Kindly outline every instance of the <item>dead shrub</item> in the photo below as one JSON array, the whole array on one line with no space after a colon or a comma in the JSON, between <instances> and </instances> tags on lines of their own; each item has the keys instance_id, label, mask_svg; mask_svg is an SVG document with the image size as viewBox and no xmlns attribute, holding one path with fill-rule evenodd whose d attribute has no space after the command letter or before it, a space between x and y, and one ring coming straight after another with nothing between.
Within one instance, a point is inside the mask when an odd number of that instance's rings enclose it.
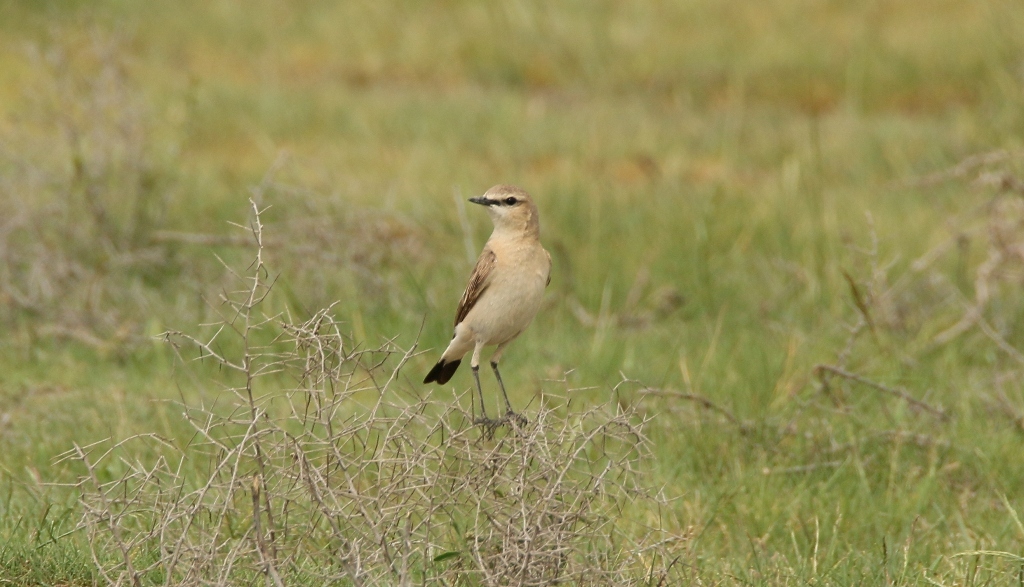
<instances>
[{"instance_id":1,"label":"dead shrub","mask_svg":"<svg viewBox=\"0 0 1024 587\"><path fill-rule=\"evenodd\" d=\"M199 335L170 332L165 335L183 359L198 350L200 359L213 362L233 380L212 402L181 406L195 437L183 443L146 435L103 446L77 447L66 455L85 466L80 483L82 524L104 582L113 585L233 585L263 577L268 584L414 585L678 585L682 541L661 528L656 515L663 503L660 493L645 486L644 464L651 459L639 415L610 404L581 411L547 408L550 398L543 399L527 425L511 424L490 434L476 427L460 406L464 400L406 382L402 370L415 351L390 342L367 350L345 336L329 307L302 321L264 313L271 284L263 261L261 211L253 204L252 230L257 256L247 272L236 276L241 288L224 296L221 320Z\"/></svg>"},{"instance_id":2,"label":"dead shrub","mask_svg":"<svg viewBox=\"0 0 1024 587\"><path fill-rule=\"evenodd\" d=\"M876 236L868 248L854 250L863 268L852 275L844 272L857 320L849 326L849 337L833 364L820 364L813 369L822 390L830 393L833 400L841 403L852 384L900 399L915 412L928 413L945 421L956 415L931 398L946 395L946 401L955 400L940 390L916 391L870 379L863 364L877 362L877 352L895 356L911 371L922 357L947 348L962 353L976 353L989 348L998 361L980 395L993 412L1001 413L1020 428L1019 388L1007 382L1020 379L1024 366L1019 325L1024 309L1020 293L1024 278L1024 180L1020 180L1024 164L1024 152L996 151L968 157L949 169L908 182L901 187L928 188L961 184L967 188L964 200L973 203L946 222L950 235L899 271L896 260L882 261Z\"/></svg>"},{"instance_id":3,"label":"dead shrub","mask_svg":"<svg viewBox=\"0 0 1024 587\"><path fill-rule=\"evenodd\" d=\"M130 311L146 307L145 284L176 272L174 257L165 245L151 242L150 234L164 225L175 182L169 166L155 157L144 100L133 83L119 41L97 35L75 44L57 32L49 46L29 47L26 57L41 74L34 86L26 88L25 107L14 124L0 135L0 312L8 324L24 318L33 335L71 339L107 351L141 340L139 323L144 319Z\"/></svg>"}]
</instances>

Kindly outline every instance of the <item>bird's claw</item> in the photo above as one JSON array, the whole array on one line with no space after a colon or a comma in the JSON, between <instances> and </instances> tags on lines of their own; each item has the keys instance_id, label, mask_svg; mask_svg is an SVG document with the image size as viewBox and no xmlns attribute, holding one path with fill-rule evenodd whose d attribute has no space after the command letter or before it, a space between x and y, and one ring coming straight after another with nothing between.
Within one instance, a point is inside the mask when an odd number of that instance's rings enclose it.
<instances>
[{"instance_id":1,"label":"bird's claw","mask_svg":"<svg viewBox=\"0 0 1024 587\"><path fill-rule=\"evenodd\" d=\"M510 426L511 428L516 429L526 426L530 421L523 415L509 410L500 418L493 419L486 416L474 419L473 424L482 427L485 437L492 437L497 429L504 425Z\"/></svg>"},{"instance_id":2,"label":"bird's claw","mask_svg":"<svg viewBox=\"0 0 1024 587\"><path fill-rule=\"evenodd\" d=\"M529 422L525 415L515 412L510 409L508 409L505 415L502 419L503 422L513 423L519 427L526 426Z\"/></svg>"}]
</instances>

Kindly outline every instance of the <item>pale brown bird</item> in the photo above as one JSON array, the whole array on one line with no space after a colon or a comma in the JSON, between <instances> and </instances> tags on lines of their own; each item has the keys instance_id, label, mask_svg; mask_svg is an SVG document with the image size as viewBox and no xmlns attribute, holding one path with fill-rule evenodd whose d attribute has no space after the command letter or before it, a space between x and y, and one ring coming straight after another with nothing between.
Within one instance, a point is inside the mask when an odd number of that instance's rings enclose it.
<instances>
[{"instance_id":1,"label":"pale brown bird","mask_svg":"<svg viewBox=\"0 0 1024 587\"><path fill-rule=\"evenodd\" d=\"M506 403L507 416L515 417L498 369L498 363L507 345L525 330L541 308L545 288L550 282L551 257L539 241L539 216L537 207L524 189L508 185L496 185L482 196L469 199L472 203L486 206L494 225L494 230L478 259L456 312L454 336L440 359L427 375L423 382L444 384L450 380L465 354L472 350L471 366L481 404L482 422L488 422L478 373L481 351L486 346L497 345L490 362Z\"/></svg>"}]
</instances>

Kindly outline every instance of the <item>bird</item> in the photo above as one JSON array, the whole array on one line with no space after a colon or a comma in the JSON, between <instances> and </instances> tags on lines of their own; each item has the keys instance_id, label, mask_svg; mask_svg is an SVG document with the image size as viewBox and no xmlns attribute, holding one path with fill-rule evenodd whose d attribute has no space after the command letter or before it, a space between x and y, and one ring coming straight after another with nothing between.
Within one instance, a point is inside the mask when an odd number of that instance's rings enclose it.
<instances>
[{"instance_id":1,"label":"bird","mask_svg":"<svg viewBox=\"0 0 1024 587\"><path fill-rule=\"evenodd\" d=\"M528 193L521 188L510 185L495 185L481 196L470 198L469 202L486 207L494 227L478 259L457 308L452 339L440 358L424 379L424 384L435 382L443 385L451 379L466 354L472 351L470 364L481 405L482 419L474 421L479 424L491 424L498 422L487 417L479 375L480 355L485 346L497 346L489 361L505 401L507 419L524 420L512 410L498 367L499 361L508 345L526 329L540 310L546 288L550 283L551 257L541 244L538 208Z\"/></svg>"}]
</instances>

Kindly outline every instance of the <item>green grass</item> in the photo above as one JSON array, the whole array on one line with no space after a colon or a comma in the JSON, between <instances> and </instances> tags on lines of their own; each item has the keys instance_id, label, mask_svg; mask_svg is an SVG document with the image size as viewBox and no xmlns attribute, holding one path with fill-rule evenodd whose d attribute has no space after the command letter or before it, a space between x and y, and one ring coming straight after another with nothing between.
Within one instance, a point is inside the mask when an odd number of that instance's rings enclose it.
<instances>
[{"instance_id":1,"label":"green grass","mask_svg":"<svg viewBox=\"0 0 1024 587\"><path fill-rule=\"evenodd\" d=\"M460 224L456 202L500 182L522 185L539 201L544 242L555 261L547 307L507 354L502 368L515 405L522 406L566 372L581 402L634 402L651 415L652 481L676 499L662 519L689 538L681 552L694 582L767 585L809 584L996 585L1018 580L1024 547L1024 455L1022 365L977 327L939 346L934 337L960 319L999 217L1007 218L1009 243L1022 243L1013 207L990 219L984 206L999 193L958 180L920 188L902 182L949 167L975 153L1024 147L1024 8L1016 0L869 2L648 2L381 3L155 2L109 2L0 2L0 201L4 281L35 301L26 307L0 287L0 584L92 585L92 561L70 531L78 516L69 483L82 471L56 457L77 444L153 431L173 437L187 432L165 400L204 393L150 337L168 328L192 331L215 316L201 296L215 297L227 281L215 253L237 266L248 250L151 240L154 230L233 235L229 222L246 222L249 192L279 162L266 193L270 264L279 275L275 307L301 315L333 303L355 338L372 347L389 338L432 351L413 359L404 373L413 387L449 337L451 315L470 267L464 239L479 248L491 228L484 214L468 209L469 235ZM949 420L934 418L883 392L835 379L827 396L811 371L817 363L835 363L859 314L844 271L858 284L875 323L851 347L846 368L947 409ZM985 319L1010 347L1024 349L1019 261L997 276ZM622 375L647 386L705 396L737 418L735 423L686 399L643 397ZM962 239L926 271L914 272L912 262L962 230ZM1019 159L992 167L1023 178ZM67 128L85 137L76 150Z\"/></svg>"}]
</instances>

